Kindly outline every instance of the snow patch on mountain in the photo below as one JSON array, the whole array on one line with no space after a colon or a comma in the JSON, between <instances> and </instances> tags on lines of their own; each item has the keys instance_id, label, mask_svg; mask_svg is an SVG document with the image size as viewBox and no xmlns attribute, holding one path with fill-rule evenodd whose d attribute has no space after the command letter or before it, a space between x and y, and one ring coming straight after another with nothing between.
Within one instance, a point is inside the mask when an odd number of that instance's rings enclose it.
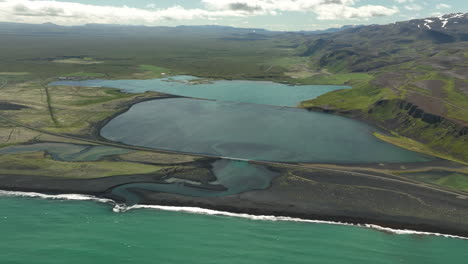
<instances>
[{"instance_id":1,"label":"snow patch on mountain","mask_svg":"<svg viewBox=\"0 0 468 264\"><path fill-rule=\"evenodd\" d=\"M440 26L440 29L447 29L450 24L458 24L460 19L467 19L468 17L468 13L454 13L450 14L442 15L437 17L420 20L417 20L416 24L419 29L438 29Z\"/></svg>"}]
</instances>

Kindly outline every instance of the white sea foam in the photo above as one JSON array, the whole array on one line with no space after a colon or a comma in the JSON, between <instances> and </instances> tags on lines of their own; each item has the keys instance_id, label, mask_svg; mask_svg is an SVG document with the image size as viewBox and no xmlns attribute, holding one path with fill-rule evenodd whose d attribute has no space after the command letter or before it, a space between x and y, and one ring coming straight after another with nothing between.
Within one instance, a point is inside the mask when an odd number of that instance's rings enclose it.
<instances>
[{"instance_id":1,"label":"white sea foam","mask_svg":"<svg viewBox=\"0 0 468 264\"><path fill-rule=\"evenodd\" d=\"M254 215L235 213L214 210L195 207L160 206L156 205L136 205L125 208L120 207L118 212L123 212L134 209L151 209L178 212L197 214L233 217L242 218L259 221L280 221L297 222L321 224L351 226L361 227L401 235L422 235L435 236L468 240L468 237L464 237L460 236L437 233L410 230L389 228L371 224L354 224L341 222L318 220L313 220L281 216L261 215Z\"/></svg>"},{"instance_id":2,"label":"white sea foam","mask_svg":"<svg viewBox=\"0 0 468 264\"><path fill-rule=\"evenodd\" d=\"M77 194L64 194L54 195L32 192L28 192L8 191L0 190L0 196L5 196L26 197L46 199L61 200L85 201L94 201L104 203L116 204L113 200L109 199L94 197L96 196Z\"/></svg>"},{"instance_id":3,"label":"white sea foam","mask_svg":"<svg viewBox=\"0 0 468 264\"><path fill-rule=\"evenodd\" d=\"M168 206L152 205L141 205L127 206L122 204L118 204L114 201L110 199L100 198L91 195L73 194L68 194L52 195L33 192L4 191L0 189L0 196L30 197L35 198L59 200L86 201L92 201L109 204L113 205L113 211L117 213L123 213L130 210L141 209L148 209L177 212L206 215L232 217L248 219L258 221L279 221L296 222L333 225L352 226L367 228L400 235L422 235L435 236L468 240L468 237L465 237L438 233L426 232L402 229L394 229L371 224L354 224L341 222L318 220L313 220L289 217L282 216L260 215L255 215L236 213L193 207Z\"/></svg>"}]
</instances>

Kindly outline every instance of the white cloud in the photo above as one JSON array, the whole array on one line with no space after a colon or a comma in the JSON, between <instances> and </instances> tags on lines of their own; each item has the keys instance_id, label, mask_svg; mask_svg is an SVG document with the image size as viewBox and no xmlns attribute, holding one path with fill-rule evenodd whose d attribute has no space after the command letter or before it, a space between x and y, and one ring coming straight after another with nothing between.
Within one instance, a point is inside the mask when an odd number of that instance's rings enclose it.
<instances>
[{"instance_id":1,"label":"white cloud","mask_svg":"<svg viewBox=\"0 0 468 264\"><path fill-rule=\"evenodd\" d=\"M423 9L423 7L417 4L408 4L410 5L405 5L404 8L411 11L419 11Z\"/></svg>"},{"instance_id":2,"label":"white cloud","mask_svg":"<svg viewBox=\"0 0 468 264\"><path fill-rule=\"evenodd\" d=\"M324 20L358 18L369 18L379 16L384 16L393 15L399 11L396 7L389 8L381 5L370 5L355 7L357 0L202 0L210 10L230 10L242 12L246 14L274 14L285 11L302 12L311 12L316 14L318 18Z\"/></svg>"},{"instance_id":3,"label":"white cloud","mask_svg":"<svg viewBox=\"0 0 468 264\"><path fill-rule=\"evenodd\" d=\"M14 22L38 23L49 22L64 25L73 25L91 23L116 24L136 24L155 25L165 20L191 20L195 19L212 20L230 17L243 17L259 15L275 15L279 13L288 11L295 12L308 12L316 15L318 19L328 20L335 19L365 19L378 16L389 16L398 12L398 8L394 7L390 8L379 5L356 6L357 0L199 0L204 4L205 8L188 9L178 5L162 9L150 4L146 9L133 8L125 6L103 6L91 5L69 2L62 2L46 0L0 0L0 20Z\"/></svg>"},{"instance_id":4,"label":"white cloud","mask_svg":"<svg viewBox=\"0 0 468 264\"><path fill-rule=\"evenodd\" d=\"M242 15L232 11L210 11L202 9L186 9L180 6L175 6L164 9L147 10L123 6L119 7L111 6L99 6L68 2L44 1L20 0L5 0L0 2L0 20L6 21L36 23L51 22L63 25L73 25L91 23L116 24L149 24L153 25L162 20L177 20L210 19L218 17L228 17L239 16Z\"/></svg>"},{"instance_id":5,"label":"white cloud","mask_svg":"<svg viewBox=\"0 0 468 264\"><path fill-rule=\"evenodd\" d=\"M394 14L398 12L398 9L396 7L392 8L388 8L383 6L378 6L368 5L359 7L343 6L338 5L334 4L335 5L325 5L317 7L316 10L319 19L326 20L333 20L343 18L348 19L363 18L367 18L385 16L389 16Z\"/></svg>"},{"instance_id":6,"label":"white cloud","mask_svg":"<svg viewBox=\"0 0 468 264\"><path fill-rule=\"evenodd\" d=\"M446 9L451 8L451 5L446 4L442 3L438 4L436 6L437 9Z\"/></svg>"},{"instance_id":7,"label":"white cloud","mask_svg":"<svg viewBox=\"0 0 468 264\"><path fill-rule=\"evenodd\" d=\"M313 10L319 6L334 5L349 6L355 4L355 0L202 0L202 2L206 4L209 9L216 10L238 10L248 12L260 12L283 11L300 11Z\"/></svg>"}]
</instances>

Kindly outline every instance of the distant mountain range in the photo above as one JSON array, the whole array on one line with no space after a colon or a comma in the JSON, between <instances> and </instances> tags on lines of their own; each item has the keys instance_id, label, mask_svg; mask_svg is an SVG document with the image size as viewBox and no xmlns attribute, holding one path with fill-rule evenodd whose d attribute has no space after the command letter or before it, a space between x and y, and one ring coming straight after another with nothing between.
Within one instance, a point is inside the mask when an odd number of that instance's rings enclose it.
<instances>
[{"instance_id":1,"label":"distant mountain range","mask_svg":"<svg viewBox=\"0 0 468 264\"><path fill-rule=\"evenodd\" d=\"M161 26L141 26L129 25L107 24L88 24L80 26L61 26L53 23L33 24L29 24L5 22L0 22L0 34L72 34L86 34L88 35L103 34L107 35L112 34L121 34L158 33L188 33L193 32L209 34L232 34L253 33L269 35L273 35L286 33L282 31L274 31L258 28L237 28L229 26L210 25L180 26L173 27ZM306 34L317 34L330 33L342 31L347 29L361 27L361 25L346 25L341 27L322 30L310 31L300 31L297 33Z\"/></svg>"},{"instance_id":2,"label":"distant mountain range","mask_svg":"<svg viewBox=\"0 0 468 264\"><path fill-rule=\"evenodd\" d=\"M10 33L11 34L71 34L75 33L86 34L113 34L132 33L136 34L144 32L148 33L197 31L207 33L223 33L227 34L238 33L246 33L277 34L286 33L282 31L274 31L258 28L237 28L229 26L210 25L180 26L173 27L161 26L141 26L129 25L107 24L88 24L80 26L61 26L53 23L33 24L29 24L5 22L0 22L0 34ZM440 16L421 19L415 19L408 21L395 23L387 25L345 25L341 27L309 31L288 31L303 34L321 34L334 33L349 30L353 30L364 27L391 27L392 25L407 28L414 27L423 30L440 30L454 32L463 31L468 19L468 14L460 13L453 13ZM130 28L132 32L128 32Z\"/></svg>"}]
</instances>

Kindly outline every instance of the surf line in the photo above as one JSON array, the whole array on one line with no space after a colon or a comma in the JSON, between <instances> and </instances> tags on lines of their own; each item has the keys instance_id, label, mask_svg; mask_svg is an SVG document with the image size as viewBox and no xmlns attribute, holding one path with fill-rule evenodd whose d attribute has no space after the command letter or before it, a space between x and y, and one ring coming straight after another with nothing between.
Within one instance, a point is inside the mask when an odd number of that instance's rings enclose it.
<instances>
[{"instance_id":1,"label":"surf line","mask_svg":"<svg viewBox=\"0 0 468 264\"><path fill-rule=\"evenodd\" d=\"M438 233L401 229L395 229L372 224L356 224L341 222L318 220L313 220L281 216L263 215L254 215L228 212L196 207L165 206L157 205L139 205L127 206L123 204L119 204L111 199L101 198L90 195L74 194L63 194L55 195L32 192L8 191L0 190L0 196L27 197L54 200L85 201L91 201L113 205L113 212L122 213L132 210L141 209L148 209L164 211L177 212L203 215L222 216L247 219L256 221L289 222L309 223L359 227L381 231L399 235L423 235L468 240L468 237Z\"/></svg>"}]
</instances>

